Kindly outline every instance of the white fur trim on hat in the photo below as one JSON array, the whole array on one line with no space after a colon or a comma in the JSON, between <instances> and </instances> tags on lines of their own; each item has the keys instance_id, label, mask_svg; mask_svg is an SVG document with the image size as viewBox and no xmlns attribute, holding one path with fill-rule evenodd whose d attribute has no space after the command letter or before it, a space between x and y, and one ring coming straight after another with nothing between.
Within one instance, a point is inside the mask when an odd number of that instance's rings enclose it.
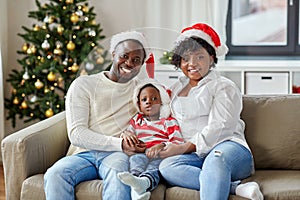
<instances>
[{"instance_id":1,"label":"white fur trim on hat","mask_svg":"<svg viewBox=\"0 0 300 200\"><path fill-rule=\"evenodd\" d=\"M139 106L138 103L138 95L142 87L148 84L151 84L155 86L159 91L162 103L160 110L160 119L163 118L167 118L169 117L171 113L170 104L170 97L165 88L159 83L153 79L145 79L139 84L138 84L134 90L133 97L133 103L137 110L140 112Z\"/></svg>"},{"instance_id":2,"label":"white fur trim on hat","mask_svg":"<svg viewBox=\"0 0 300 200\"><path fill-rule=\"evenodd\" d=\"M198 29L189 29L191 30L187 30L182 33L181 34L176 40L175 43L176 46L180 44L181 42L187 38L193 37L197 37L202 39L204 40L214 48L216 52L216 56L218 57L221 56L226 55L228 51L228 47L224 44L222 44L218 46L217 47L215 43L212 39L212 37L203 31Z\"/></svg>"},{"instance_id":3,"label":"white fur trim on hat","mask_svg":"<svg viewBox=\"0 0 300 200\"><path fill-rule=\"evenodd\" d=\"M140 42L144 49L146 54L145 61L149 58L150 53L150 49L147 41L143 33L142 33L135 31L126 31L128 32L123 32L113 35L110 42L110 53L112 53L115 49L118 44L123 41L133 39L131 40L136 40Z\"/></svg>"}]
</instances>

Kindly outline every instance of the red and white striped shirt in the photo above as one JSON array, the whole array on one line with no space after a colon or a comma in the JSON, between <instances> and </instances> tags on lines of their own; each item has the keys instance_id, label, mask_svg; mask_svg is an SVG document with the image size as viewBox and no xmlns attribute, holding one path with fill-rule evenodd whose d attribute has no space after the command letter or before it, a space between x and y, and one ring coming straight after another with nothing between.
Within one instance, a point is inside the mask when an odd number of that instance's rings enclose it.
<instances>
[{"instance_id":1,"label":"red and white striped shirt","mask_svg":"<svg viewBox=\"0 0 300 200\"><path fill-rule=\"evenodd\" d=\"M147 148L149 148L157 144L164 143L169 143L169 142L177 144L183 143L184 141L182 137L180 128L178 123L176 119L172 117L164 118L161 119L156 121L150 121L146 119L143 115L143 114L138 113L130 120L130 124L127 130L133 133L142 141L147 144Z\"/></svg>"}]
</instances>

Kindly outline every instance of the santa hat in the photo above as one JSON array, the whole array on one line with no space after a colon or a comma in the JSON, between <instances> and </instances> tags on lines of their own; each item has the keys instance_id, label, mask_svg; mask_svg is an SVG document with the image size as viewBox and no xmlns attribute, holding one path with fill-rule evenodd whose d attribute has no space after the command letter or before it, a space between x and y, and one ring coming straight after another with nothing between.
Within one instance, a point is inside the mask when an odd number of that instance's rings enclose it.
<instances>
[{"instance_id":1,"label":"santa hat","mask_svg":"<svg viewBox=\"0 0 300 200\"><path fill-rule=\"evenodd\" d=\"M226 45L221 43L220 39L218 35L213 28L206 24L202 23L198 23L183 29L181 32L180 36L176 39L175 44L176 46L180 44L181 42L187 38L193 37L197 37L203 39L215 49L217 57L225 55L228 51L228 49Z\"/></svg>"},{"instance_id":2,"label":"santa hat","mask_svg":"<svg viewBox=\"0 0 300 200\"><path fill-rule=\"evenodd\" d=\"M129 40L137 40L143 47L145 51L146 55L145 61L148 60L148 59L150 55L150 49L147 41L144 34L141 33L136 31L126 31L128 32L123 32L113 35L110 42L110 53L112 53L115 49L118 44L124 41Z\"/></svg>"},{"instance_id":3,"label":"santa hat","mask_svg":"<svg viewBox=\"0 0 300 200\"><path fill-rule=\"evenodd\" d=\"M144 79L141 83L137 85L134 91L133 96L133 103L136 108L139 112L141 112L139 108L138 100L138 96L142 87L148 84L151 84L159 90L160 95L162 103L160 110L160 119L163 118L167 118L169 117L171 113L170 104L170 97L167 91L164 86L159 83L153 79Z\"/></svg>"}]
</instances>

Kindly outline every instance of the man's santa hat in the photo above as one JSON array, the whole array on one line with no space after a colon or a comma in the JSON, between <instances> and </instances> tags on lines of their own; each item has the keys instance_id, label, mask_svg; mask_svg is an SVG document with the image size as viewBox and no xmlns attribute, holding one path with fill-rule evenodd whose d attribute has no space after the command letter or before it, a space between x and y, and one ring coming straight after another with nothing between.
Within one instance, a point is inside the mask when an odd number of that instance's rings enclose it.
<instances>
[{"instance_id":1,"label":"man's santa hat","mask_svg":"<svg viewBox=\"0 0 300 200\"><path fill-rule=\"evenodd\" d=\"M167 118L169 117L171 113L170 104L170 97L167 91L164 86L159 83L153 79L144 79L141 83L137 85L134 91L133 96L133 103L136 108L139 111L137 112L141 112L139 108L139 105L138 96L140 92L141 88L148 84L152 84L153 86L159 90L160 95L162 103L160 110L160 119L163 118Z\"/></svg>"},{"instance_id":2,"label":"man's santa hat","mask_svg":"<svg viewBox=\"0 0 300 200\"><path fill-rule=\"evenodd\" d=\"M145 51L146 56L145 57L146 68L148 75L150 78L154 78L154 58L146 38L144 34L140 32L134 31L125 31L127 32L123 32L113 35L110 42L110 53L112 53L114 51L118 44L124 41L129 40L135 40L139 42L141 44Z\"/></svg>"},{"instance_id":3,"label":"man's santa hat","mask_svg":"<svg viewBox=\"0 0 300 200\"><path fill-rule=\"evenodd\" d=\"M181 32L180 36L176 39L175 44L176 46L180 44L181 42L187 38L193 37L197 37L203 39L215 49L217 57L225 55L228 51L228 49L226 45L221 43L219 36L213 28L206 24L202 23L198 23L188 27L184 28Z\"/></svg>"},{"instance_id":4,"label":"man's santa hat","mask_svg":"<svg viewBox=\"0 0 300 200\"><path fill-rule=\"evenodd\" d=\"M139 42L143 47L145 51L146 55L145 61L148 60L148 59L150 55L150 49L146 38L144 34L140 32L134 31L125 31L127 32L123 32L113 35L110 42L110 53L112 53L115 49L118 44L124 41L129 40L135 40Z\"/></svg>"}]
</instances>

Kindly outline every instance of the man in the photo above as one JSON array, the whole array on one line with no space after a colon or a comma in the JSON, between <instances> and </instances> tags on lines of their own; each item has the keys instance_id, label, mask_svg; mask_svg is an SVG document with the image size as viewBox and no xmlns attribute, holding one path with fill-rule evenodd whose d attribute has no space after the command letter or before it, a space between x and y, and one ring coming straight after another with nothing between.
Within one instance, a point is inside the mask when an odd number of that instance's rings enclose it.
<instances>
[{"instance_id":1,"label":"man","mask_svg":"<svg viewBox=\"0 0 300 200\"><path fill-rule=\"evenodd\" d=\"M146 48L147 44L146 40L141 33L133 31L120 33L112 37L110 50L113 59L113 63L110 71L101 72L97 74L89 76L81 76L74 80L68 91L66 101L66 115L68 134L72 147L72 151L71 155L63 158L54 164L45 174L45 182L44 186L47 200L68 200L75 199L75 195L74 190L75 186L84 181L96 179L103 179L103 192L102 199L130 199L130 187L121 183L117 177L117 173L128 170L128 156L136 152L143 152L146 146L142 144L132 147L118 136L123 132L128 125L130 119L137 112L131 100L133 91L137 83L136 77L149 54Z\"/></svg>"}]
</instances>

